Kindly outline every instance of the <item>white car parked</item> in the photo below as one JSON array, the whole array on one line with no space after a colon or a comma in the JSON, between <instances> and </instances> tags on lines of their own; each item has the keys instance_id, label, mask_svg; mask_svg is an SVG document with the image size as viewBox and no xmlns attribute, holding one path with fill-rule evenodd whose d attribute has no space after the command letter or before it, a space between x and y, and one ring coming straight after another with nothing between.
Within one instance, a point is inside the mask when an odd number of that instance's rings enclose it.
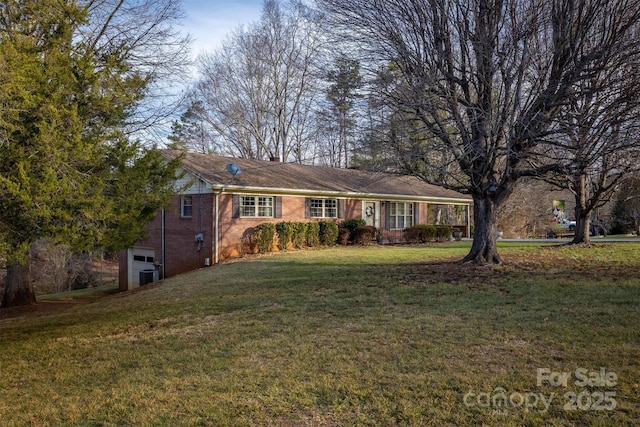
<instances>
[{"instance_id":1,"label":"white car parked","mask_svg":"<svg viewBox=\"0 0 640 427\"><path fill-rule=\"evenodd\" d=\"M570 231L575 231L576 225L576 221L570 220L566 220L566 219L558 224L564 229L566 229Z\"/></svg>"}]
</instances>

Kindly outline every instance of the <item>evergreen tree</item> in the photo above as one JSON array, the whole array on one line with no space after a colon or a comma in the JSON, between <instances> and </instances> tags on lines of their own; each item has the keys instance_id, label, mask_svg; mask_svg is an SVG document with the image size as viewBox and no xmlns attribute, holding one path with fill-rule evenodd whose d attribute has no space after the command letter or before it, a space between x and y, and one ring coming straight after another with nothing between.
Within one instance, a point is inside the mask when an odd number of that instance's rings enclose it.
<instances>
[{"instance_id":1,"label":"evergreen tree","mask_svg":"<svg viewBox=\"0 0 640 427\"><path fill-rule=\"evenodd\" d=\"M216 153L216 139L211 128L204 119L207 115L202 103L196 100L191 105L181 116L179 121L174 121L172 125L172 133L168 136L169 142L168 147L172 149L191 151L204 154L212 154Z\"/></svg>"},{"instance_id":2,"label":"evergreen tree","mask_svg":"<svg viewBox=\"0 0 640 427\"><path fill-rule=\"evenodd\" d=\"M77 250L88 250L100 246L115 250L130 244L142 235L144 224L164 201L176 169L175 163L166 163L154 152L142 152L136 144L130 144L121 130L132 111L145 94L146 79L129 69L127 57L117 50L97 52L73 35L86 21L86 9L72 1L29 0L7 3L0 9L0 126L0 256L7 260L8 268L3 307L36 303L31 283L28 253L31 244L41 238L69 244Z\"/></svg>"},{"instance_id":3,"label":"evergreen tree","mask_svg":"<svg viewBox=\"0 0 640 427\"><path fill-rule=\"evenodd\" d=\"M328 89L327 94L327 99L331 102L330 115L337 125L338 137L338 158L337 166L342 166L347 167L349 164L350 138L356 124L354 116L354 110L357 98L359 98L358 90L362 87L362 77L360 73L360 65L358 61L344 57L340 57L335 62L334 68L327 73L327 79L331 84Z\"/></svg>"}]
</instances>

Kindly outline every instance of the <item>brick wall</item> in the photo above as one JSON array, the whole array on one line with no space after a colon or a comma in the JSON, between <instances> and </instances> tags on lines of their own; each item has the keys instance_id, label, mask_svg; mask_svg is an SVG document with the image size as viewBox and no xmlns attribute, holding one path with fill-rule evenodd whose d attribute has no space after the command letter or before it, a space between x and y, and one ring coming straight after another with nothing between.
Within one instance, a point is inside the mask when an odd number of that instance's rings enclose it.
<instances>
[{"instance_id":1,"label":"brick wall","mask_svg":"<svg viewBox=\"0 0 640 427\"><path fill-rule=\"evenodd\" d=\"M192 195L192 217L181 217L181 209L180 196L175 196L170 207L165 210L165 263L164 268L166 276L168 277L203 267L207 258L213 263L213 202L214 196L210 194ZM142 246L154 248L156 255L156 262L162 263L162 216L159 211L155 219L148 225L149 239L143 242L139 242L137 246ZM203 233L203 241L199 246L194 237L201 232Z\"/></svg>"}]
</instances>

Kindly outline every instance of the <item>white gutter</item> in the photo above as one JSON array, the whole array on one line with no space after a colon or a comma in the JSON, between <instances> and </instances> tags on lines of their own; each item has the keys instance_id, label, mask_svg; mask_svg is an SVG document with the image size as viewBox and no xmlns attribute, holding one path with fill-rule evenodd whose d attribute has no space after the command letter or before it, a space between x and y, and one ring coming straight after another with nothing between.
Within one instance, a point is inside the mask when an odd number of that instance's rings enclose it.
<instances>
[{"instance_id":1,"label":"white gutter","mask_svg":"<svg viewBox=\"0 0 640 427\"><path fill-rule=\"evenodd\" d=\"M216 186L211 188L219 193L250 194L279 195L298 196L310 196L357 199L361 200L376 199L395 201L419 201L446 204L450 204L469 205L473 204L473 200L469 198L439 197L399 194L352 192L312 190L281 188L250 187L229 185L230 186Z\"/></svg>"}]
</instances>

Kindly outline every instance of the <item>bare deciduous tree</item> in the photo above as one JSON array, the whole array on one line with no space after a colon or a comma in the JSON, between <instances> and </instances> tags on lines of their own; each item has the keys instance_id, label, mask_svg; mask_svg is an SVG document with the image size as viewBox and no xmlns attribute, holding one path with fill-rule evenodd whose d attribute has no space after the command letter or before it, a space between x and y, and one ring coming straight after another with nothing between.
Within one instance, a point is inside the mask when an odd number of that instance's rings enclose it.
<instances>
[{"instance_id":1,"label":"bare deciduous tree","mask_svg":"<svg viewBox=\"0 0 640 427\"><path fill-rule=\"evenodd\" d=\"M617 192L614 198L613 215L615 223L615 227L616 231L627 233L630 232L640 235L640 177L636 174L623 182Z\"/></svg>"},{"instance_id":2,"label":"bare deciduous tree","mask_svg":"<svg viewBox=\"0 0 640 427\"><path fill-rule=\"evenodd\" d=\"M145 97L138 102L137 111L128 119L129 131L156 141L159 133L165 131L170 117L174 116L183 101L177 93L184 88L181 84L190 71L191 61L189 53L190 38L182 33L179 29L184 13L182 9L182 0L83 0L79 3L87 9L87 21L78 31L78 39L97 55L106 58L113 52L128 58L132 74L136 73L145 77L147 89Z\"/></svg>"},{"instance_id":3,"label":"bare deciduous tree","mask_svg":"<svg viewBox=\"0 0 640 427\"><path fill-rule=\"evenodd\" d=\"M547 180L559 188L569 189L575 196L575 210L576 228L573 243L589 243L592 213L598 208L609 202L619 184L640 169L638 162L640 151L640 54L639 27L637 22L634 28L610 53L607 58L598 58L588 67L589 77L575 83L573 100L562 111L559 120L560 135L549 143L551 147L544 153L551 157L546 161L560 164L559 173L552 174ZM615 10L601 18L613 22L625 20L627 15ZM614 37L612 32L591 35L593 44L600 44L604 38ZM610 31L626 24L611 25ZM605 60L608 66L601 67Z\"/></svg>"},{"instance_id":4,"label":"bare deciduous tree","mask_svg":"<svg viewBox=\"0 0 640 427\"><path fill-rule=\"evenodd\" d=\"M208 124L217 141L219 151L224 154L253 158L266 158L302 161L307 154L307 147L311 138L309 123L312 111L312 100L316 93L314 63L318 58L321 43L317 33L313 31L313 20L307 8L293 0L283 6L276 0L267 0L264 4L261 21L245 29L236 30L219 51L200 56L199 62L200 80L197 84L194 96L202 105L202 120Z\"/></svg>"},{"instance_id":5,"label":"bare deciduous tree","mask_svg":"<svg viewBox=\"0 0 640 427\"><path fill-rule=\"evenodd\" d=\"M461 185L447 184L473 196L475 229L472 248L464 260L482 263L501 261L496 246L497 212L512 192L519 177L545 174L553 165L534 165L530 161L538 146L558 131L554 125L562 109L573 101L575 84L590 78L595 64L605 69L612 66L610 59L620 54L620 44L627 42L631 30L638 20L639 0L386 0L380 3L361 0L316 0L328 14L332 25L362 52L364 60L394 63L404 79L404 90L394 92L391 99L408 114L419 120L428 150L418 154L430 153L420 166L426 169L448 167L452 159L467 180ZM610 16L621 17L615 20L603 19ZM600 34L600 43L591 43Z\"/></svg>"}]
</instances>

